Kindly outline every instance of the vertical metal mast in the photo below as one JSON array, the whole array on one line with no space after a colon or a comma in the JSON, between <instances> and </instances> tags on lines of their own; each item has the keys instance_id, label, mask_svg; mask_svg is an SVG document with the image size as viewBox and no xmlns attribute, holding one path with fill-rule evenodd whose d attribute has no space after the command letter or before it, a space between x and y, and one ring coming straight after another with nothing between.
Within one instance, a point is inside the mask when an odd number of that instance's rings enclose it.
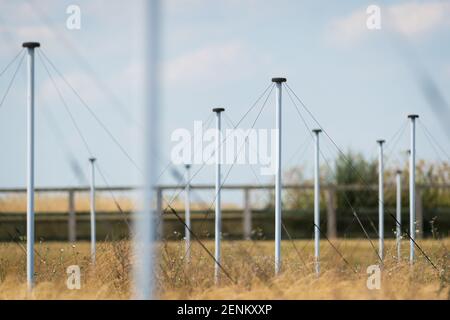
<instances>
[{"instance_id":1,"label":"vertical metal mast","mask_svg":"<svg viewBox=\"0 0 450 320\"><path fill-rule=\"evenodd\" d=\"M379 256L382 262L384 258L384 166L383 149L383 145L386 140L376 140L379 145L379 200L378 198L379 206L379 231L378 229L379 235Z\"/></svg>"},{"instance_id":2,"label":"vertical metal mast","mask_svg":"<svg viewBox=\"0 0 450 320\"><path fill-rule=\"evenodd\" d=\"M216 286L219 282L220 274L221 252L221 143L221 112L226 110L223 108L214 108L212 111L216 113L216 146L215 151L216 165L216 169L215 194L216 197L215 202L215 262L215 272L214 277Z\"/></svg>"},{"instance_id":3,"label":"vertical metal mast","mask_svg":"<svg viewBox=\"0 0 450 320\"><path fill-rule=\"evenodd\" d=\"M143 157L144 172L142 181L143 187L141 195L142 203L142 208L135 213L133 222L134 234L134 253L136 257L133 267L133 299L153 299L155 295L154 288L154 277L155 215L155 211L152 207L154 200L154 190L157 179L158 164L155 159L158 154L158 146L159 112L158 114L159 104L158 98L159 94L159 34L160 0L141 1L144 22L143 39L145 43L143 50L144 54L144 74L140 88L143 92L143 106L142 110L143 124L142 136L143 140Z\"/></svg>"},{"instance_id":4,"label":"vertical metal mast","mask_svg":"<svg viewBox=\"0 0 450 320\"><path fill-rule=\"evenodd\" d=\"M187 164L185 165L186 171L186 175L185 196L185 225L186 223L185 232L185 250L186 260L189 264L190 260L190 245L191 247L190 240L191 219L190 214L190 166L191 165Z\"/></svg>"},{"instance_id":5,"label":"vertical metal mast","mask_svg":"<svg viewBox=\"0 0 450 320\"><path fill-rule=\"evenodd\" d=\"M315 266L316 274L319 275L320 273L320 212L320 183L319 160L319 151L320 153L319 144L319 135L322 130L318 129L314 129L313 132L315 135L314 172L314 226L315 248Z\"/></svg>"},{"instance_id":6,"label":"vertical metal mast","mask_svg":"<svg viewBox=\"0 0 450 320\"><path fill-rule=\"evenodd\" d=\"M96 262L96 215L95 198L96 200L95 193L95 163L96 159L95 158L91 158L89 159L90 163L90 171L91 175L90 188L90 223L91 245L91 260L94 265Z\"/></svg>"},{"instance_id":7,"label":"vertical metal mast","mask_svg":"<svg viewBox=\"0 0 450 320\"><path fill-rule=\"evenodd\" d=\"M414 262L415 254L414 250L415 250L414 244L416 232L416 207L415 176L415 159L416 155L415 142L415 120L420 116L413 114L407 116L411 120L410 153L410 166L409 171L410 177L409 181L410 197L410 243L410 263L413 264Z\"/></svg>"},{"instance_id":8,"label":"vertical metal mast","mask_svg":"<svg viewBox=\"0 0 450 320\"><path fill-rule=\"evenodd\" d=\"M34 232L35 227L34 220L34 144L34 91L34 80L35 76L34 63L34 58L35 48L40 47L40 43L36 42L26 42L21 45L27 49L27 62L28 66L27 71L27 125L28 129L27 152L27 261L26 265L27 285L29 290L33 289L34 281L34 240L35 236Z\"/></svg>"},{"instance_id":9,"label":"vertical metal mast","mask_svg":"<svg viewBox=\"0 0 450 320\"><path fill-rule=\"evenodd\" d=\"M397 170L396 175L396 228L396 236L397 254L397 258L399 262L401 259L401 173L403 173L399 170Z\"/></svg>"},{"instance_id":10,"label":"vertical metal mast","mask_svg":"<svg viewBox=\"0 0 450 320\"><path fill-rule=\"evenodd\" d=\"M275 186L275 274L278 275L281 270L281 235L282 213L282 172L281 157L282 129L282 83L287 81L285 78L272 78L272 82L276 83L276 125L277 137L276 152L277 156L276 161Z\"/></svg>"}]
</instances>

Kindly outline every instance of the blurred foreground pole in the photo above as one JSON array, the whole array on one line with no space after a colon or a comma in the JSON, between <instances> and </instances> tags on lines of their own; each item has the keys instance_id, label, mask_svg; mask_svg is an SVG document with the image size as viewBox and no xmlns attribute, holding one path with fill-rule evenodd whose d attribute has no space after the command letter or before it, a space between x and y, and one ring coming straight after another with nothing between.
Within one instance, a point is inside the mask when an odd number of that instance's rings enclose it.
<instances>
[{"instance_id":1,"label":"blurred foreground pole","mask_svg":"<svg viewBox=\"0 0 450 320\"><path fill-rule=\"evenodd\" d=\"M34 283L34 240L35 236L34 231L35 226L34 221L34 90L34 60L35 48L40 47L39 42L25 42L22 46L27 49L27 62L28 66L27 73L27 125L28 129L27 150L27 257L26 266L27 286L29 290L32 290Z\"/></svg>"},{"instance_id":2,"label":"blurred foreground pole","mask_svg":"<svg viewBox=\"0 0 450 320\"><path fill-rule=\"evenodd\" d=\"M155 227L154 210L151 209L154 202L153 189L155 186L157 178L156 174L157 170L157 165L156 161L158 153L158 113L158 83L159 79L158 66L159 40L159 17L160 1L156 0L139 2L143 5L144 25L142 39L144 43L144 75L139 89L143 90L144 94L142 121L143 123L142 137L143 161L144 167L142 181L143 187L141 197L142 202L141 207L135 214L133 224L134 248L133 252L135 257L133 268L133 297L136 299L153 299L155 294L154 289L154 251Z\"/></svg>"},{"instance_id":3,"label":"blurred foreground pole","mask_svg":"<svg viewBox=\"0 0 450 320\"><path fill-rule=\"evenodd\" d=\"M287 81L285 78L272 78L272 82L276 83L276 130L277 134L276 149L276 159L275 188L275 275L279 274L281 270L281 237L282 211L282 197L282 172L281 157L282 127L282 83Z\"/></svg>"},{"instance_id":4,"label":"blurred foreground pole","mask_svg":"<svg viewBox=\"0 0 450 320\"><path fill-rule=\"evenodd\" d=\"M190 172L190 166L191 165L187 164L185 165L186 171L186 176L185 197L185 225L186 223L185 232L185 252L186 260L189 264L190 260L190 254L191 250L190 235L191 224L190 209L190 179L191 181Z\"/></svg>"},{"instance_id":5,"label":"blurred foreground pole","mask_svg":"<svg viewBox=\"0 0 450 320\"><path fill-rule=\"evenodd\" d=\"M378 198L379 206L379 256L382 262L384 258L384 167L383 150L383 146L384 140L376 140L379 145L379 200Z\"/></svg>"},{"instance_id":6,"label":"blurred foreground pole","mask_svg":"<svg viewBox=\"0 0 450 320\"><path fill-rule=\"evenodd\" d=\"M220 273L221 253L221 112L226 111L222 108L214 108L213 110L216 114L216 141L215 156L216 160L215 187L215 272L214 276L215 284L219 284Z\"/></svg>"},{"instance_id":7,"label":"blurred foreground pole","mask_svg":"<svg viewBox=\"0 0 450 320\"><path fill-rule=\"evenodd\" d=\"M396 173L396 226L396 236L397 254L397 258L399 262L401 259L401 235L402 237L401 229L402 225L401 224L401 172L399 169Z\"/></svg>"},{"instance_id":8,"label":"blurred foreground pole","mask_svg":"<svg viewBox=\"0 0 450 320\"><path fill-rule=\"evenodd\" d=\"M410 145L410 165L409 169L410 177L409 181L410 185L409 187L410 191L409 203L410 207L410 259L410 263L413 264L415 255L414 248L415 237L416 219L416 211L415 178L415 125L415 121L418 115L413 114L407 116L411 120Z\"/></svg>"},{"instance_id":9,"label":"blurred foreground pole","mask_svg":"<svg viewBox=\"0 0 450 320\"><path fill-rule=\"evenodd\" d=\"M96 211L95 202L95 164L96 158L89 158L91 168L90 169L91 176L90 187L90 221L91 253L91 261L95 266L96 260L96 216L95 209Z\"/></svg>"},{"instance_id":10,"label":"blurred foreground pole","mask_svg":"<svg viewBox=\"0 0 450 320\"><path fill-rule=\"evenodd\" d=\"M320 129L314 129L313 131L315 135L314 166L314 226L315 248L315 269L317 277L320 273L320 183L319 160L319 135L321 131Z\"/></svg>"}]
</instances>

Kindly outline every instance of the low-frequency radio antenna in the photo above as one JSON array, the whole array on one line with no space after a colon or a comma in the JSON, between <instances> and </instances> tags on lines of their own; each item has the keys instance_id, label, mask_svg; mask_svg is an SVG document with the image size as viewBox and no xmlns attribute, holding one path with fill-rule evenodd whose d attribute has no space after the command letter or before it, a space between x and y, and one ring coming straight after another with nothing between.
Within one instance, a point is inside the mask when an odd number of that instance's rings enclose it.
<instances>
[{"instance_id":1,"label":"low-frequency radio antenna","mask_svg":"<svg viewBox=\"0 0 450 320\"><path fill-rule=\"evenodd\" d=\"M396 236L397 256L397 260L400 261L401 259L401 226L402 228L401 221L401 177L402 171L397 169L396 174L396 221Z\"/></svg>"},{"instance_id":2,"label":"low-frequency radio antenna","mask_svg":"<svg viewBox=\"0 0 450 320\"><path fill-rule=\"evenodd\" d=\"M34 96L35 90L34 86L35 74L35 48L41 47L39 42L26 42L21 45L27 49L27 59L28 63L27 78L27 125L28 129L27 152L27 285L29 290L32 290L34 283L34 240L35 236L34 231L35 226L34 223L34 181L34 146L35 142L34 131L34 111L35 107L34 102Z\"/></svg>"},{"instance_id":3,"label":"low-frequency radio antenna","mask_svg":"<svg viewBox=\"0 0 450 320\"><path fill-rule=\"evenodd\" d=\"M276 148L276 155L277 157L275 162L276 166L275 181L275 275L279 274L281 270L281 236L282 214L282 203L281 205L282 197L282 172L281 157L282 127L282 84L288 80L285 78L272 78L272 82L276 83L276 123L275 123L277 135Z\"/></svg>"},{"instance_id":4,"label":"low-frequency radio antenna","mask_svg":"<svg viewBox=\"0 0 450 320\"><path fill-rule=\"evenodd\" d=\"M95 192L95 164L96 158L89 158L90 166L90 221L90 226L91 248L91 261L95 266L96 260L96 210L95 201L96 197Z\"/></svg>"},{"instance_id":5,"label":"low-frequency radio antenna","mask_svg":"<svg viewBox=\"0 0 450 320\"><path fill-rule=\"evenodd\" d=\"M386 140L377 140L379 147L379 171L378 169L379 177L379 193L378 197L379 215L379 231L378 229L379 237L379 256L382 263L384 256L384 168L383 145Z\"/></svg>"},{"instance_id":6,"label":"low-frequency radio antenna","mask_svg":"<svg viewBox=\"0 0 450 320\"><path fill-rule=\"evenodd\" d=\"M223 108L214 108L212 111L216 113L216 141L215 156L216 160L215 187L215 197L216 195L215 204L215 263L215 272L214 277L216 286L219 282L220 278L221 248L221 113L226 110Z\"/></svg>"},{"instance_id":7,"label":"low-frequency radio antenna","mask_svg":"<svg viewBox=\"0 0 450 320\"><path fill-rule=\"evenodd\" d=\"M408 115L408 117L411 121L410 150L410 166L409 171L410 177L409 181L410 185L410 198L409 196L410 204L410 263L413 264L415 256L415 246L416 224L416 208L415 177L415 159L416 155L415 142L415 121L419 116L415 114Z\"/></svg>"},{"instance_id":8,"label":"low-frequency radio antenna","mask_svg":"<svg viewBox=\"0 0 450 320\"><path fill-rule=\"evenodd\" d=\"M315 247L315 268L317 277L320 273L320 183L319 160L319 155L320 151L319 146L319 134L323 131L320 129L314 129L313 131L315 140L314 157L314 221L315 229L314 227Z\"/></svg>"},{"instance_id":9,"label":"low-frequency radio antenna","mask_svg":"<svg viewBox=\"0 0 450 320\"><path fill-rule=\"evenodd\" d=\"M189 264L190 260L190 253L191 249L190 236L191 225L190 208L190 179L191 181L190 174L190 169L191 165L186 163L185 167L186 171L186 175L185 196L185 224L186 222L185 231L185 252L186 260Z\"/></svg>"}]
</instances>

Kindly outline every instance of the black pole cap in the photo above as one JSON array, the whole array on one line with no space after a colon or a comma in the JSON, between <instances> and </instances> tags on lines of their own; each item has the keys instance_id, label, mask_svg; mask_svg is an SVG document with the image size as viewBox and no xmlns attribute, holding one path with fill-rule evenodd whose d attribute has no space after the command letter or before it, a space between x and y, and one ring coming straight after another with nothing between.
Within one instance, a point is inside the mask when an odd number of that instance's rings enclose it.
<instances>
[{"instance_id":1,"label":"black pole cap","mask_svg":"<svg viewBox=\"0 0 450 320\"><path fill-rule=\"evenodd\" d=\"M92 157L90 158L89 159L90 162L95 162L96 160L96 158L94 157Z\"/></svg>"},{"instance_id":2,"label":"black pole cap","mask_svg":"<svg viewBox=\"0 0 450 320\"><path fill-rule=\"evenodd\" d=\"M287 81L287 80L286 78L276 77L274 78L272 78L272 82L278 83L282 83Z\"/></svg>"},{"instance_id":3,"label":"black pole cap","mask_svg":"<svg viewBox=\"0 0 450 320\"><path fill-rule=\"evenodd\" d=\"M402 174L402 170L396 170L397 175L398 174Z\"/></svg>"},{"instance_id":4,"label":"black pole cap","mask_svg":"<svg viewBox=\"0 0 450 320\"><path fill-rule=\"evenodd\" d=\"M313 129L312 132L317 133L319 133L323 131L320 129Z\"/></svg>"},{"instance_id":5,"label":"black pole cap","mask_svg":"<svg viewBox=\"0 0 450 320\"><path fill-rule=\"evenodd\" d=\"M223 108L213 108L212 111L218 113L225 111L225 109Z\"/></svg>"},{"instance_id":6,"label":"black pole cap","mask_svg":"<svg viewBox=\"0 0 450 320\"><path fill-rule=\"evenodd\" d=\"M415 114L411 114L407 116L409 117L407 118L414 119L419 118L419 115Z\"/></svg>"},{"instance_id":7,"label":"black pole cap","mask_svg":"<svg viewBox=\"0 0 450 320\"><path fill-rule=\"evenodd\" d=\"M380 139L376 141L377 143L381 144L385 143L385 140L381 139Z\"/></svg>"},{"instance_id":8,"label":"black pole cap","mask_svg":"<svg viewBox=\"0 0 450 320\"><path fill-rule=\"evenodd\" d=\"M27 48L33 48L40 47L40 43L38 42L24 42L22 45L22 47Z\"/></svg>"},{"instance_id":9,"label":"black pole cap","mask_svg":"<svg viewBox=\"0 0 450 320\"><path fill-rule=\"evenodd\" d=\"M192 164L185 164L185 168L188 169L190 169L191 165Z\"/></svg>"}]
</instances>

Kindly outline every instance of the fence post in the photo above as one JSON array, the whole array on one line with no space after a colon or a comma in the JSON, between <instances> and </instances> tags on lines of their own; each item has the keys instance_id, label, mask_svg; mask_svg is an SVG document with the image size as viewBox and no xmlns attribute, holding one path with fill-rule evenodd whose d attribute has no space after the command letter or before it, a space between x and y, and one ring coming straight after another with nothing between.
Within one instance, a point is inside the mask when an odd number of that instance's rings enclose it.
<instances>
[{"instance_id":1,"label":"fence post","mask_svg":"<svg viewBox=\"0 0 450 320\"><path fill-rule=\"evenodd\" d=\"M163 203L163 190L161 187L157 187L156 196L156 209L155 222L158 226L157 235L159 235L160 239L164 239L164 233L163 235L164 229L164 224Z\"/></svg>"},{"instance_id":2,"label":"fence post","mask_svg":"<svg viewBox=\"0 0 450 320\"><path fill-rule=\"evenodd\" d=\"M68 193L68 238L69 242L73 243L76 242L76 222L75 201L75 191L73 190L69 190Z\"/></svg>"},{"instance_id":3,"label":"fence post","mask_svg":"<svg viewBox=\"0 0 450 320\"><path fill-rule=\"evenodd\" d=\"M327 187L327 193L326 191L327 199L327 236L330 240L331 239L337 238L337 231L336 214L336 210L335 199L336 191L335 187L331 185Z\"/></svg>"},{"instance_id":4,"label":"fence post","mask_svg":"<svg viewBox=\"0 0 450 320\"><path fill-rule=\"evenodd\" d=\"M244 208L243 223L244 233L243 231L244 236L244 240L250 240L251 238L252 224L252 216L250 200L250 189L248 188L244 188Z\"/></svg>"},{"instance_id":5,"label":"fence post","mask_svg":"<svg viewBox=\"0 0 450 320\"><path fill-rule=\"evenodd\" d=\"M416 222L417 238L421 239L423 236L423 189L417 185L416 190Z\"/></svg>"}]
</instances>

